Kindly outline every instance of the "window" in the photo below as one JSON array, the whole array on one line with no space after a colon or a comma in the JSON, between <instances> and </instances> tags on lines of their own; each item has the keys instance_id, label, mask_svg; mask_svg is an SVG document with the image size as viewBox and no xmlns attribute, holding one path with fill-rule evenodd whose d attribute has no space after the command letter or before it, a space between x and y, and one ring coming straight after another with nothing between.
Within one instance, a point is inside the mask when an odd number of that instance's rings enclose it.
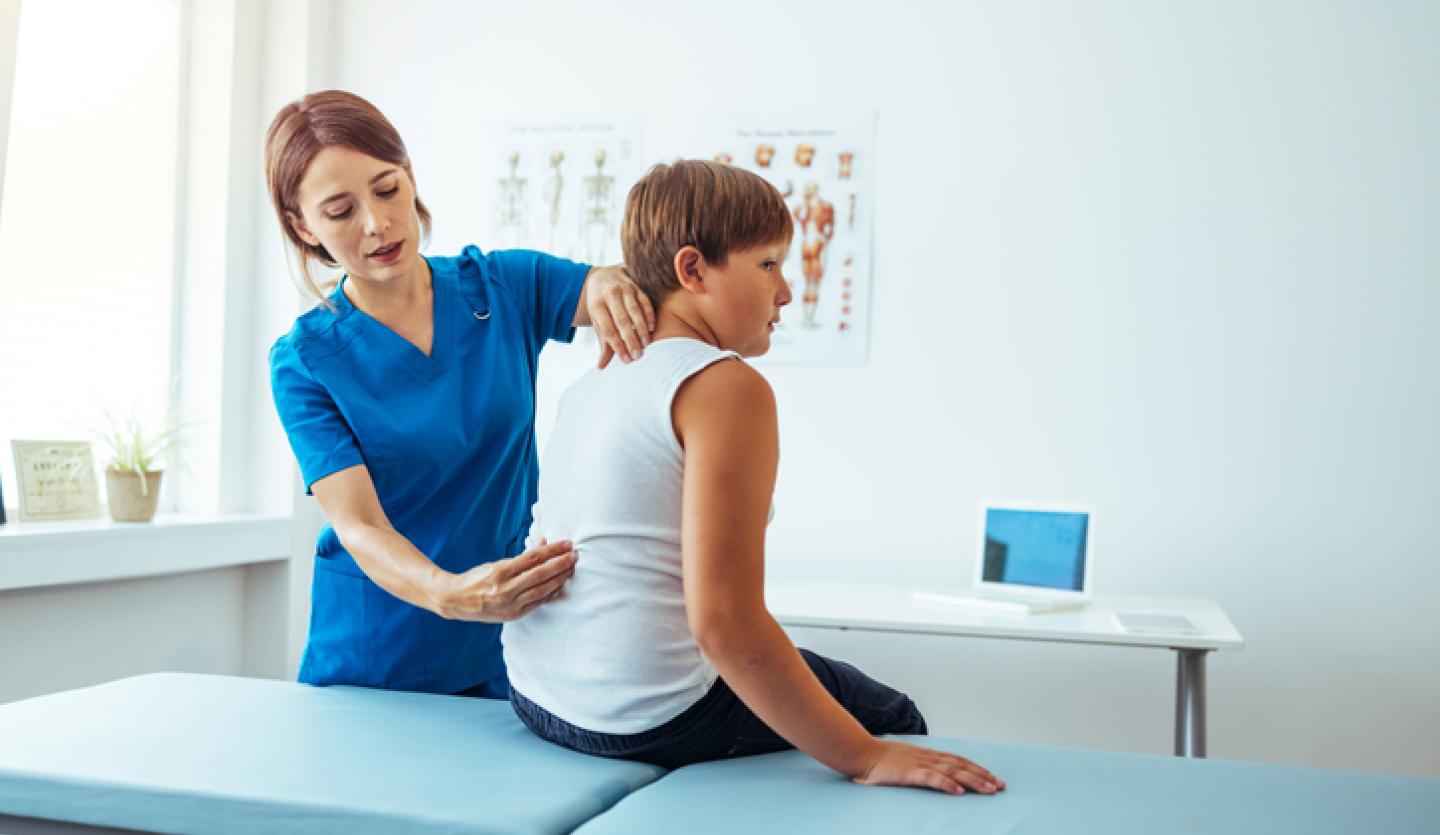
<instances>
[{"instance_id":1,"label":"window","mask_svg":"<svg viewBox=\"0 0 1440 835\"><path fill-rule=\"evenodd\" d=\"M20 5L7 143L0 143L0 299L0 474L9 503L16 502L11 438L89 439L101 407L154 420L168 411L172 379L172 303L175 256L177 165L180 124L181 10L178 0L115 3L102 0L28 0Z\"/></svg>"}]
</instances>

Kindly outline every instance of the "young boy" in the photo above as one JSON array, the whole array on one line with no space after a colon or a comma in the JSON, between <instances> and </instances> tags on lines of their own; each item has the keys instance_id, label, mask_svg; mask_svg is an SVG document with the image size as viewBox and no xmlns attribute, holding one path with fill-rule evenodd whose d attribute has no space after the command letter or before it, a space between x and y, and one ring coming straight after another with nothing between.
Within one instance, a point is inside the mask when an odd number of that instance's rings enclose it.
<instances>
[{"instance_id":1,"label":"young boy","mask_svg":"<svg viewBox=\"0 0 1440 835\"><path fill-rule=\"evenodd\" d=\"M504 627L503 638L515 712L538 736L584 753L645 761L668 767L795 747L860 783L921 786L956 794L1002 790L1005 782L966 759L873 735L926 733L926 723L911 699L847 665L794 647L764 606L764 534L779 457L775 398L766 380L740 358L765 354L780 310L792 297L781 271L793 230L790 213L779 192L755 174L717 162L681 161L653 168L630 192L621 231L626 265L658 313L653 339L638 362L585 375L565 392L544 458L530 539L571 540L579 557L573 576L556 599Z\"/></svg>"}]
</instances>

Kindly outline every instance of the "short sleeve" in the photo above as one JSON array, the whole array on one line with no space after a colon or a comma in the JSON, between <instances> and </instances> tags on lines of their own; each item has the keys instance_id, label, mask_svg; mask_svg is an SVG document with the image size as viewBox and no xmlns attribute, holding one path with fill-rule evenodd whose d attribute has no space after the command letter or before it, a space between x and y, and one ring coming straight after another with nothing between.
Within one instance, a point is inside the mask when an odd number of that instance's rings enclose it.
<instances>
[{"instance_id":1,"label":"short sleeve","mask_svg":"<svg viewBox=\"0 0 1440 835\"><path fill-rule=\"evenodd\" d=\"M574 335L573 321L585 280L590 269L588 265L530 250L505 250L488 253L489 273L492 279L500 284L528 316L533 325L539 346L549 339L569 343Z\"/></svg>"},{"instance_id":2,"label":"short sleeve","mask_svg":"<svg viewBox=\"0 0 1440 835\"><path fill-rule=\"evenodd\" d=\"M294 346L283 339L273 346L269 355L273 398L281 422L300 468L308 495L314 482L338 471L365 463L352 430L329 393L314 377L305 366Z\"/></svg>"}]
</instances>

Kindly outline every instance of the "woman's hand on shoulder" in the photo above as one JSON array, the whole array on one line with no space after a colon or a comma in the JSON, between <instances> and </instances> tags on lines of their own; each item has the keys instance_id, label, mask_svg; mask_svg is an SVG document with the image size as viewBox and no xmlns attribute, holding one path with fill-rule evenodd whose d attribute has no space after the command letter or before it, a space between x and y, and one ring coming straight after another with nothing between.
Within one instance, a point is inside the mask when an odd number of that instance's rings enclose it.
<instances>
[{"instance_id":1,"label":"woman's hand on shoulder","mask_svg":"<svg viewBox=\"0 0 1440 835\"><path fill-rule=\"evenodd\" d=\"M468 571L446 576L435 611L443 617L452 620L495 622L516 620L558 595L564 584L572 576L578 556L568 541L549 543L543 538L539 545L518 556L480 565Z\"/></svg>"},{"instance_id":2,"label":"woman's hand on shoulder","mask_svg":"<svg viewBox=\"0 0 1440 835\"><path fill-rule=\"evenodd\" d=\"M623 265L593 268L585 283L583 310L586 321L576 321L581 325L588 324L593 327L602 344L598 367L605 368L615 355L627 363L639 358L656 325L655 312L648 297L633 281Z\"/></svg>"}]
</instances>

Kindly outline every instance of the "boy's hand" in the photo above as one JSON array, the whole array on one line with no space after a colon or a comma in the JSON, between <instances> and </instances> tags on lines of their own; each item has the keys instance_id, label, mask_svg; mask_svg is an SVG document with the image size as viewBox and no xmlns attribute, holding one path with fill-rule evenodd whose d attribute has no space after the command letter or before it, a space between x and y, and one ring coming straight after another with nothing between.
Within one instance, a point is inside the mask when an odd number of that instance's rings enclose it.
<instances>
[{"instance_id":1,"label":"boy's hand","mask_svg":"<svg viewBox=\"0 0 1440 835\"><path fill-rule=\"evenodd\" d=\"M602 343L598 367L603 369L617 354L625 363L639 359L656 325L655 313L649 299L636 285L622 266L596 268L586 283L585 306L589 321Z\"/></svg>"},{"instance_id":2,"label":"boy's hand","mask_svg":"<svg viewBox=\"0 0 1440 835\"><path fill-rule=\"evenodd\" d=\"M987 770L962 757L897 741L875 740L879 748L869 768L852 778L855 782L867 785L885 785L921 787L956 795L964 794L968 790L988 795L1004 789L1006 784Z\"/></svg>"}]
</instances>

